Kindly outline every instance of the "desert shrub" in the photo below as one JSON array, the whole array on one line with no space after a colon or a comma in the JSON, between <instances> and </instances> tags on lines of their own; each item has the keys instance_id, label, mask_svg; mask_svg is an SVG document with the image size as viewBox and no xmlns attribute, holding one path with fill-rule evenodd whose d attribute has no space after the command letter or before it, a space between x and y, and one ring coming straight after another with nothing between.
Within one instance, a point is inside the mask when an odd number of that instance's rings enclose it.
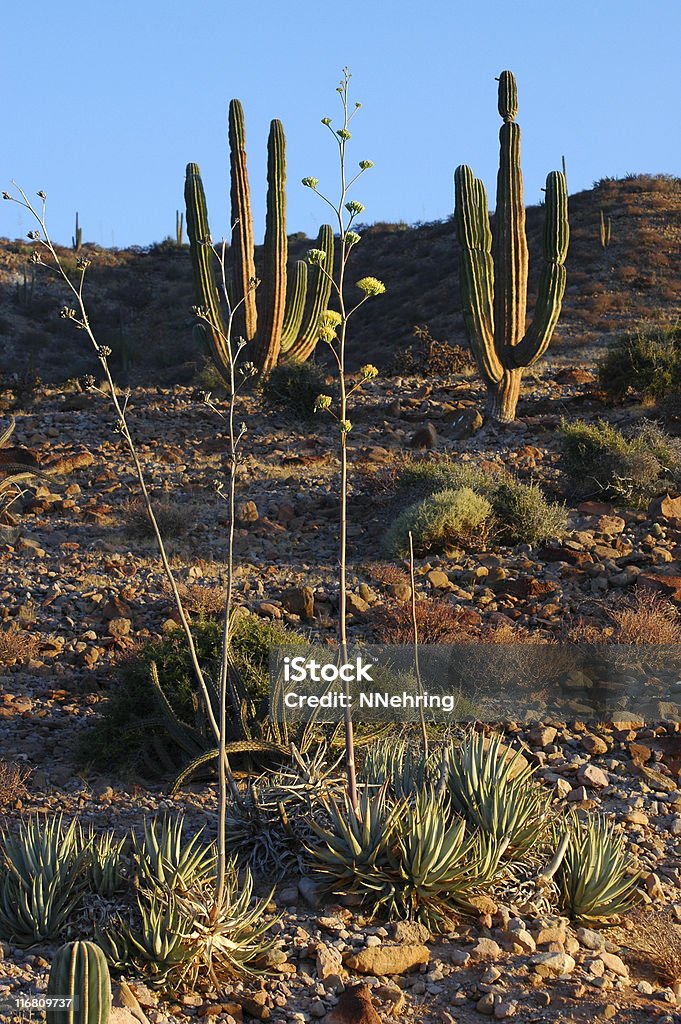
<instances>
[{"instance_id":1,"label":"desert shrub","mask_svg":"<svg viewBox=\"0 0 681 1024\"><path fill-rule=\"evenodd\" d=\"M608 612L617 627L615 637L617 642L625 644L681 644L681 615L672 603L660 595L649 591L639 590L633 596Z\"/></svg>"},{"instance_id":2,"label":"desert shrub","mask_svg":"<svg viewBox=\"0 0 681 1024\"><path fill-rule=\"evenodd\" d=\"M510 543L522 543L535 544L563 535L567 527L567 513L563 505L547 500L537 483L525 484L512 478L500 483L494 492L492 502L495 518L495 530L501 540Z\"/></svg>"},{"instance_id":3,"label":"desert shrub","mask_svg":"<svg viewBox=\"0 0 681 1024\"><path fill-rule=\"evenodd\" d=\"M405 557L409 550L408 533L412 532L415 553L422 554L428 551L441 551L457 544L468 543L475 535L480 536L492 514L492 507L487 499L467 486L454 489L447 489L440 491L406 508L397 518L386 535L384 544L390 554Z\"/></svg>"},{"instance_id":4,"label":"desert shrub","mask_svg":"<svg viewBox=\"0 0 681 1024\"><path fill-rule=\"evenodd\" d=\"M681 984L681 926L671 909L659 910L646 907L644 911L637 913L632 922L634 926L629 933L627 941L630 947L644 956L653 967L660 981L671 986Z\"/></svg>"},{"instance_id":5,"label":"desert shrub","mask_svg":"<svg viewBox=\"0 0 681 1024\"><path fill-rule=\"evenodd\" d=\"M425 644L450 644L463 642L470 638L470 630L462 621L453 603L443 600L436 600L426 597L416 601L416 614L419 642ZM393 606L378 606L372 613L370 622L377 643L392 645L413 644L413 627L411 602L407 603Z\"/></svg>"},{"instance_id":6,"label":"desert shrub","mask_svg":"<svg viewBox=\"0 0 681 1024\"><path fill-rule=\"evenodd\" d=\"M497 485L497 481L508 476L501 468L496 472L482 470L472 463L456 463L447 459L435 461L409 458L404 463L399 473L399 487L416 495L427 496L441 490L468 487L485 496L489 497Z\"/></svg>"},{"instance_id":7,"label":"desert shrub","mask_svg":"<svg viewBox=\"0 0 681 1024\"><path fill-rule=\"evenodd\" d=\"M442 342L433 338L428 327L416 325L412 331L416 342L397 353L390 368L392 373L421 374L431 376L447 376L474 369L474 362L469 351L456 344L452 345L447 341Z\"/></svg>"},{"instance_id":8,"label":"desert shrub","mask_svg":"<svg viewBox=\"0 0 681 1024\"><path fill-rule=\"evenodd\" d=\"M602 419L592 425L581 420L570 423L563 421L560 428L566 470L580 491L597 495L637 507L643 505L653 496L672 486L678 488L681 484L681 440L669 437L660 427L649 421L644 421L627 436Z\"/></svg>"},{"instance_id":9,"label":"desert shrub","mask_svg":"<svg viewBox=\"0 0 681 1024\"><path fill-rule=\"evenodd\" d=\"M79 751L83 760L134 767L139 764L141 752L146 749L151 722L155 731L165 734L163 721L151 679L151 665L155 663L165 696L179 718L192 724L195 720L199 698L184 632L178 627L157 640L141 644L120 661L118 682L103 707L102 717L85 735ZM234 620L231 649L235 664L252 697L259 702L266 698L269 686L269 650L273 645L304 643L303 637L276 623L271 623L249 615L237 615ZM200 664L212 678L216 678L219 666L223 624L221 620L198 619L191 627Z\"/></svg>"},{"instance_id":10,"label":"desert shrub","mask_svg":"<svg viewBox=\"0 0 681 1024\"><path fill-rule=\"evenodd\" d=\"M316 399L323 392L328 391L324 375L315 364L308 362L292 362L278 365L265 378L261 386L262 393L266 400L277 406L282 407L298 419L308 419L314 416Z\"/></svg>"},{"instance_id":11,"label":"desert shrub","mask_svg":"<svg viewBox=\"0 0 681 1024\"><path fill-rule=\"evenodd\" d=\"M30 769L16 763L0 760L0 810L5 810L15 805L17 801L26 795L27 791L25 784L30 775Z\"/></svg>"},{"instance_id":12,"label":"desert shrub","mask_svg":"<svg viewBox=\"0 0 681 1024\"><path fill-rule=\"evenodd\" d=\"M20 628L13 622L7 627L0 630L0 666L6 667L27 662L37 657L39 649L38 638L25 630Z\"/></svg>"},{"instance_id":13,"label":"desert shrub","mask_svg":"<svg viewBox=\"0 0 681 1024\"><path fill-rule=\"evenodd\" d=\"M681 386L681 326L661 327L624 334L612 343L599 367L599 382L601 387L614 402L621 402L628 394L637 393L644 399L657 401L671 393L678 391Z\"/></svg>"},{"instance_id":14,"label":"desert shrub","mask_svg":"<svg viewBox=\"0 0 681 1024\"><path fill-rule=\"evenodd\" d=\"M191 513L183 506L176 501L161 498L153 501L154 514L162 536L172 538L183 536L188 532L194 521ZM131 538L146 539L155 539L155 533L149 518L146 505L141 497L134 497L127 500L122 509L126 532Z\"/></svg>"},{"instance_id":15,"label":"desert shrub","mask_svg":"<svg viewBox=\"0 0 681 1024\"><path fill-rule=\"evenodd\" d=\"M447 460L411 460L406 461L399 478L400 487L414 494L429 496L441 490L470 489L491 504L492 515L488 522L489 529L503 542L510 544L522 543L535 544L564 534L567 523L565 507L546 498L538 484L522 482L503 469L483 469L471 463L457 463Z\"/></svg>"}]
</instances>

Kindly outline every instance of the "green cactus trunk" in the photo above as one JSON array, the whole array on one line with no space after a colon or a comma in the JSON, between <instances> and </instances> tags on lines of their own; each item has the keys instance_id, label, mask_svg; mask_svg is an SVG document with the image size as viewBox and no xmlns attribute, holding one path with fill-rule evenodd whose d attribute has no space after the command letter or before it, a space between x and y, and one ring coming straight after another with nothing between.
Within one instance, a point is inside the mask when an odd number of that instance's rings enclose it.
<instances>
[{"instance_id":1,"label":"green cactus trunk","mask_svg":"<svg viewBox=\"0 0 681 1024\"><path fill-rule=\"evenodd\" d=\"M286 231L286 201L285 186L286 178L285 139L281 121L272 120L268 141L268 181L266 223L264 243L263 280L261 287L262 310L260 314L260 322L256 336L256 364L264 375L277 365L280 350L286 298L288 241Z\"/></svg>"},{"instance_id":2,"label":"green cactus trunk","mask_svg":"<svg viewBox=\"0 0 681 1024\"><path fill-rule=\"evenodd\" d=\"M330 224L321 226L315 247L325 252L326 255L322 265L328 270L324 274L320 266L313 266L310 275L305 312L296 335L291 342L282 340L281 352L286 362L302 362L308 359L315 349L318 339L318 330L321 313L328 308L332 284L330 276L334 263L334 235Z\"/></svg>"},{"instance_id":3,"label":"green cactus trunk","mask_svg":"<svg viewBox=\"0 0 681 1024\"><path fill-rule=\"evenodd\" d=\"M242 303L235 315L234 325L237 336L241 336L247 341L251 341L256 334L257 324L256 294L253 285L256 275L255 269L253 225L245 143L245 124L242 104L234 98L229 105L230 191L232 226L232 300L235 305Z\"/></svg>"},{"instance_id":4,"label":"green cactus trunk","mask_svg":"<svg viewBox=\"0 0 681 1024\"><path fill-rule=\"evenodd\" d=\"M222 316L219 294L215 276L205 195L198 165L190 162L186 167L185 194L187 231L196 293L199 306L207 311L211 326L198 325L203 337L207 341L214 362L224 379L229 382L229 358L226 343L226 330Z\"/></svg>"},{"instance_id":5,"label":"green cactus trunk","mask_svg":"<svg viewBox=\"0 0 681 1024\"><path fill-rule=\"evenodd\" d=\"M498 108L504 122L500 131L500 161L497 182L497 199L493 243L490 229L487 197L483 182L475 178L469 167L462 165L455 171L455 221L460 250L460 285L464 309L464 321L473 353L488 391L488 415L497 422L508 423L515 419L523 369L531 365L546 351L559 315L565 287L565 262L569 237L565 174L551 171L546 180L546 212L543 252L544 260L533 321L526 329L528 260L522 175L520 164L520 127L514 122L517 111L517 90L514 75L506 70L499 77Z\"/></svg>"},{"instance_id":6,"label":"green cactus trunk","mask_svg":"<svg viewBox=\"0 0 681 1024\"><path fill-rule=\"evenodd\" d=\"M46 995L54 997L69 997L72 1005L68 1008L51 1008L46 1011L47 1024L108 1024L111 1006L111 990L109 970L103 951L94 943L87 941L75 941L62 946L55 955L50 971Z\"/></svg>"},{"instance_id":7,"label":"green cactus trunk","mask_svg":"<svg viewBox=\"0 0 681 1024\"><path fill-rule=\"evenodd\" d=\"M315 267L310 274L306 264L299 260L289 283L287 274L286 193L285 138L281 122L272 120L268 144L268 182L266 227L263 251L262 281L256 295L253 227L246 156L244 118L241 102L232 99L229 110L229 122L232 240L231 249L230 302L234 310L232 340L241 337L253 344L245 351L261 372L267 374L282 356L289 361L303 361L311 355L317 343L319 318L328 305L332 282ZM207 310L215 329L199 328L206 338L215 364L225 380L229 380L229 365L225 334L225 321L220 309L220 296L215 277L213 256L205 242L210 237L205 197L198 166L189 164L185 183L186 221L198 304ZM333 266L334 248L333 229L325 224L320 231L317 245L327 253L326 266Z\"/></svg>"}]
</instances>

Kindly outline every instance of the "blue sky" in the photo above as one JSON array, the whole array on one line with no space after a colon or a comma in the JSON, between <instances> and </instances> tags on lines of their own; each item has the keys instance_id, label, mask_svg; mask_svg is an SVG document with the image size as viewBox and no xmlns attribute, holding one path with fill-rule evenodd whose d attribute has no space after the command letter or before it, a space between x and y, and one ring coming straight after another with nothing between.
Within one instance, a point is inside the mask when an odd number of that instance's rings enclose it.
<instances>
[{"instance_id":1,"label":"blue sky","mask_svg":"<svg viewBox=\"0 0 681 1024\"><path fill-rule=\"evenodd\" d=\"M244 103L256 239L261 240L264 224L266 141L270 118L280 117L286 130L288 166L288 230L314 235L327 214L322 203L298 182L311 174L332 192L337 182L336 154L321 117L338 115L337 84L344 64L352 70L352 98L362 101L348 152L351 160L373 159L354 196L366 205L363 221L427 221L448 217L453 207L452 174L457 163L469 163L493 193L497 158L496 75L506 67L516 72L527 203L538 202L546 173L566 158L570 193L588 188L600 177L640 172L681 174L681 125L678 84L681 5L677 0L576 0L569 4L530 0L420 0L328 2L324 0L193 0L119 0L115 3L34 0L29 5L5 5L2 20L3 127L0 163L2 189L14 178L27 190L48 192L48 224L56 241L70 243L76 209L87 240L107 246L147 245L174 233L175 210L182 207L184 165L199 162L207 191L213 237L222 237L228 224L227 106L233 96ZM31 225L15 206L1 203L0 236L20 237Z\"/></svg>"}]
</instances>

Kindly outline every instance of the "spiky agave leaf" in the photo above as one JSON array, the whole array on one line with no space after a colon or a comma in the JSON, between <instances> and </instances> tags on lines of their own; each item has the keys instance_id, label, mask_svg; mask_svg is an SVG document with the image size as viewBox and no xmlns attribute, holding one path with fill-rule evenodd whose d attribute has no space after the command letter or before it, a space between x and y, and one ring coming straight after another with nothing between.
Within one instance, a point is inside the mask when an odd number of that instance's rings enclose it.
<instances>
[{"instance_id":1,"label":"spiky agave leaf","mask_svg":"<svg viewBox=\"0 0 681 1024\"><path fill-rule=\"evenodd\" d=\"M310 817L310 825L318 841L308 847L317 871L325 881L326 888L336 894L356 893L378 899L389 898L390 886L385 873L388 863L388 854L394 831L405 808L404 801L391 805L387 798L385 785L373 797L366 785L360 792L358 810L354 809L345 790L340 803L332 799L322 799L322 805L331 821L327 829Z\"/></svg>"},{"instance_id":2,"label":"spiky agave leaf","mask_svg":"<svg viewBox=\"0 0 681 1024\"><path fill-rule=\"evenodd\" d=\"M364 760L363 772L366 783L373 786L387 784L390 791L397 800L411 796L427 787L433 781L436 759L433 754L427 759L422 752L415 754L404 740L400 741L382 739L368 750Z\"/></svg>"},{"instance_id":3,"label":"spiky agave leaf","mask_svg":"<svg viewBox=\"0 0 681 1024\"><path fill-rule=\"evenodd\" d=\"M71 913L81 898L85 885L84 875L86 859L83 851L79 849L77 837L78 825L76 818L65 829L61 815L47 819L37 815L21 823L15 836L3 830L0 875L0 936L21 945L29 945L37 941L57 938L63 930Z\"/></svg>"},{"instance_id":4,"label":"spiky agave leaf","mask_svg":"<svg viewBox=\"0 0 681 1024\"><path fill-rule=\"evenodd\" d=\"M259 973L265 955L276 943L276 936L267 936L275 920L266 920L267 910L274 892L253 902L253 879L248 867L243 873L240 881L235 858L226 863L225 885L221 903L216 906L213 888L196 884L185 896L178 898L178 906L192 925L196 948L191 970L193 980L204 972L217 988L228 977Z\"/></svg>"},{"instance_id":5,"label":"spiky agave leaf","mask_svg":"<svg viewBox=\"0 0 681 1024\"><path fill-rule=\"evenodd\" d=\"M467 834L465 819L451 817L448 799L441 799L432 788L418 793L401 818L395 833L395 845L388 858L394 877L394 890L387 905L388 913L419 920L431 928L439 926L454 911L468 908L471 895L490 883L497 863L490 844L482 843L479 836Z\"/></svg>"},{"instance_id":6,"label":"spiky agave leaf","mask_svg":"<svg viewBox=\"0 0 681 1024\"><path fill-rule=\"evenodd\" d=\"M508 838L508 857L522 857L540 840L548 825L551 796L532 780L534 768L520 762L521 752L502 747L501 737L497 735L487 738L479 733L471 733L466 741L459 746L451 744L448 753L447 787L455 810L464 816L470 824L479 828L498 842Z\"/></svg>"},{"instance_id":7,"label":"spiky agave leaf","mask_svg":"<svg viewBox=\"0 0 681 1024\"><path fill-rule=\"evenodd\" d=\"M163 815L150 821L145 819L141 839L133 832L133 848L141 886L152 888L164 887L179 891L187 890L195 883L206 879L214 872L216 857L214 845L201 843L201 831L188 840L183 836L184 820L182 815L173 818L168 815Z\"/></svg>"},{"instance_id":8,"label":"spiky agave leaf","mask_svg":"<svg viewBox=\"0 0 681 1024\"><path fill-rule=\"evenodd\" d=\"M169 888L156 887L150 890L138 893L139 923L135 926L123 924L117 929L112 929L111 942L114 948L127 951L128 961L141 972L148 983L153 986L163 986L173 977L183 976L189 970L197 955L197 938L191 922L180 908L175 892Z\"/></svg>"},{"instance_id":9,"label":"spiky agave leaf","mask_svg":"<svg viewBox=\"0 0 681 1024\"><path fill-rule=\"evenodd\" d=\"M127 842L127 837L118 839L112 831L96 833L92 825L85 831L79 831L78 840L79 846L85 851L88 883L92 890L102 896L109 897L124 887L125 883L124 866L124 852Z\"/></svg>"},{"instance_id":10,"label":"spiky agave leaf","mask_svg":"<svg viewBox=\"0 0 681 1024\"><path fill-rule=\"evenodd\" d=\"M563 908L574 920L586 923L601 921L626 912L638 902L638 886L641 872L631 872L631 857L626 853L624 836L616 831L614 822L599 816L591 817L582 825L574 814L570 822L570 839L556 874Z\"/></svg>"}]
</instances>

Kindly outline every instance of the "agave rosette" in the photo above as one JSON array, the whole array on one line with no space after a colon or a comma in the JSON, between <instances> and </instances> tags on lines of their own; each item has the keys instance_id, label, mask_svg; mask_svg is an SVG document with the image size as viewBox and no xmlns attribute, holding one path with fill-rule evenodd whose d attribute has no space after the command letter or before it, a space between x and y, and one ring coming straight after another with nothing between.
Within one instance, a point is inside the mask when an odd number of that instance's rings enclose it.
<instances>
[{"instance_id":1,"label":"agave rosette","mask_svg":"<svg viewBox=\"0 0 681 1024\"><path fill-rule=\"evenodd\" d=\"M548 826L551 796L532 780L534 768L520 760L523 754L502 745L501 737L497 735L488 738L479 733L472 733L461 746L451 745L447 753L447 786L454 810L497 842L507 840L508 857L522 857L541 840Z\"/></svg>"},{"instance_id":2,"label":"agave rosette","mask_svg":"<svg viewBox=\"0 0 681 1024\"><path fill-rule=\"evenodd\" d=\"M29 945L37 941L56 939L63 930L71 913L79 902L85 886L86 853L78 845L78 824L75 818L68 827L64 827L62 817L44 818L37 815L21 823L16 834L2 833L0 876L0 935L21 945Z\"/></svg>"},{"instance_id":3,"label":"agave rosette","mask_svg":"<svg viewBox=\"0 0 681 1024\"><path fill-rule=\"evenodd\" d=\"M562 906L574 920L587 924L605 920L627 912L639 901L638 888L641 873L632 870L631 856L626 852L624 835L616 830L614 822L599 816L589 818L583 825L574 816L570 823L570 837L562 860L557 870L556 879L560 892Z\"/></svg>"}]
</instances>

